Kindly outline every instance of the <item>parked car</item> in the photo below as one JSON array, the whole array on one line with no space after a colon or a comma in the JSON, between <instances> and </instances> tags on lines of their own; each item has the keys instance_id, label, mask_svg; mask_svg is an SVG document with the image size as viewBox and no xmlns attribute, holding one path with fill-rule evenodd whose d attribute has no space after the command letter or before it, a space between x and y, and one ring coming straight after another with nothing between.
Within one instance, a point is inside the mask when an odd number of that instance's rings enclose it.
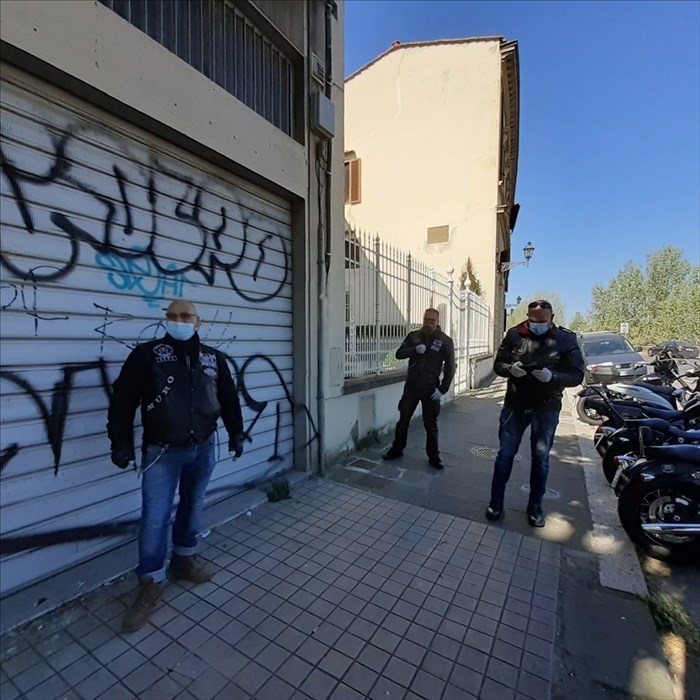
<instances>
[{"instance_id":1,"label":"parked car","mask_svg":"<svg viewBox=\"0 0 700 700\"><path fill-rule=\"evenodd\" d=\"M622 381L634 381L647 373L646 363L640 354L641 348L632 346L627 339L618 334L610 332L579 333L578 339L585 362L585 384L605 384Z\"/></svg>"},{"instance_id":2,"label":"parked car","mask_svg":"<svg viewBox=\"0 0 700 700\"><path fill-rule=\"evenodd\" d=\"M649 356L654 356L663 351L668 352L673 358L688 359L698 359L700 356L700 347L696 344L683 341L666 341L650 347L648 351Z\"/></svg>"}]
</instances>

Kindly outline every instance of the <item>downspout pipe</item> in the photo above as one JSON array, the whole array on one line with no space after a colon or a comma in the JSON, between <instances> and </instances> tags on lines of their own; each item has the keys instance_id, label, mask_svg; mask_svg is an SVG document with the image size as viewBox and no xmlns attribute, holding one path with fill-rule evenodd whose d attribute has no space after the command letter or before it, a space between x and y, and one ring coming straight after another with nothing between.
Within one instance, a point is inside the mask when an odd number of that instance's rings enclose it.
<instances>
[{"instance_id":1,"label":"downspout pipe","mask_svg":"<svg viewBox=\"0 0 700 700\"><path fill-rule=\"evenodd\" d=\"M332 139L327 139L326 144L326 199L325 203L326 213L325 259L325 272L327 277L330 269L332 245L332 195L331 191L332 179L332 166L333 158ZM326 0L325 7L325 96L332 101L333 71L332 18L337 16L337 5L335 0Z\"/></svg>"},{"instance_id":2,"label":"downspout pipe","mask_svg":"<svg viewBox=\"0 0 700 700\"><path fill-rule=\"evenodd\" d=\"M332 139L326 139L324 144L317 142L317 149L324 148L325 152L325 192L323 215L319 216L318 239L318 274L319 292L318 296L317 375L318 454L318 471L321 476L326 475L325 404L326 398L325 385L327 346L327 299L328 277L331 261L332 219ZM332 17L337 15L337 4L332 0L325 0L325 77L324 94L331 100L333 79L332 70ZM321 157L317 150L317 158Z\"/></svg>"}]
</instances>

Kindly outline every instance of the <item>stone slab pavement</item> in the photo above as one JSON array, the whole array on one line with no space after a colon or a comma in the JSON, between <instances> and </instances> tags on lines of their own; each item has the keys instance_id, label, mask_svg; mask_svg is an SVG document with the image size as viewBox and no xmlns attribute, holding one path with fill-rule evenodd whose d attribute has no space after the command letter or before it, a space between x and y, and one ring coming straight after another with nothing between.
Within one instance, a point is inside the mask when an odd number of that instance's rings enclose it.
<instances>
[{"instance_id":1,"label":"stone slab pavement","mask_svg":"<svg viewBox=\"0 0 700 700\"><path fill-rule=\"evenodd\" d=\"M133 595L134 576L123 577L0 638L0 696L3 700L171 698L283 700L287 698L319 700L364 698L536 700L638 697L671 700L673 695L653 624L644 605L638 599L599 586L597 557L587 549L592 527L576 438L565 412L555 446L547 503L548 525L534 532L526 523L527 453L514 469L504 523L490 524L483 520L492 466L496 420L503 391L498 385L456 400L440 417L445 470L437 472L424 462L420 424L411 430L411 447L400 462L382 463L378 447L351 456L325 479L308 479L292 490L292 500L265 504L211 531L202 553L216 569L212 582L201 586L168 583L151 623L132 636L119 634L122 616Z\"/></svg>"},{"instance_id":2,"label":"stone slab pavement","mask_svg":"<svg viewBox=\"0 0 700 700\"><path fill-rule=\"evenodd\" d=\"M2 637L2 700L64 698L116 700L166 698L283 700L287 698L388 699L545 699L551 696L560 562L559 545L390 499L329 481L310 479L294 490L292 500L265 505L212 531L203 554L218 568L211 582L200 587L168 583L152 623L133 635L119 635L119 627L135 581L128 576Z\"/></svg>"},{"instance_id":3,"label":"stone slab pavement","mask_svg":"<svg viewBox=\"0 0 700 700\"><path fill-rule=\"evenodd\" d=\"M595 537L599 526L593 521L586 477L600 476L600 467L582 456L581 443L570 404L565 402L550 460L548 489L543 503L547 516L546 528L532 530L526 519L529 482L529 441L526 433L507 489L505 519L493 527L559 546L561 557L553 697L571 699L644 697L662 700L673 700L674 692L662 648L647 606L638 596L629 594L640 577L639 563L618 522L616 543L630 550L634 566L627 561L617 562L618 580L628 571L635 577L620 592L601 586L601 555L610 572L617 557ZM412 424L404 457L387 463L380 456L388 446L388 440L347 457L330 472L330 478L377 494L486 524L484 513L488 502L498 437L498 418L503 402L505 382L497 379L490 385L457 398L443 409L439 422L443 470L436 470L427 463L424 448L424 432L419 418ZM617 518L615 501L607 498L611 524Z\"/></svg>"}]
</instances>

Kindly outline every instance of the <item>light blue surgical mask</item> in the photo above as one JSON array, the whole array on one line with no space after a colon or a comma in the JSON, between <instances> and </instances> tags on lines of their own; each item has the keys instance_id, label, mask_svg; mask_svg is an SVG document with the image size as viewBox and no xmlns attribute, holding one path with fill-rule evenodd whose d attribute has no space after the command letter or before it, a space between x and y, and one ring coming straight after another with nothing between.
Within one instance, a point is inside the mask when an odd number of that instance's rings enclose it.
<instances>
[{"instance_id":1,"label":"light blue surgical mask","mask_svg":"<svg viewBox=\"0 0 700 700\"><path fill-rule=\"evenodd\" d=\"M176 340L185 341L191 339L196 331L195 324L166 320L166 330L168 334Z\"/></svg>"},{"instance_id":2,"label":"light blue surgical mask","mask_svg":"<svg viewBox=\"0 0 700 700\"><path fill-rule=\"evenodd\" d=\"M542 335L548 332L550 326L549 322L545 322L537 323L528 321L528 326L532 333L536 335Z\"/></svg>"}]
</instances>

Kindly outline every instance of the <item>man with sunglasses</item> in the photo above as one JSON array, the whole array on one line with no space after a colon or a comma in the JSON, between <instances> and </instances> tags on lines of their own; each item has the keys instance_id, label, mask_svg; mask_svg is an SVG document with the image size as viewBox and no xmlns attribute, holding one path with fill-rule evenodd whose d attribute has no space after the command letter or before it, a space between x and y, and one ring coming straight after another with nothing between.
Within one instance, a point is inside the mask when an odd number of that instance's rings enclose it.
<instances>
[{"instance_id":1,"label":"man with sunglasses","mask_svg":"<svg viewBox=\"0 0 700 700\"><path fill-rule=\"evenodd\" d=\"M574 333L553 323L554 315L552 306L546 299L529 303L527 320L508 330L495 358L494 371L500 376L508 378L506 396L499 422L499 450L496 460L492 482L490 503L486 511L486 518L493 521L500 520L504 513L504 494L523 435L529 425L531 431L531 457L530 490L527 514L530 526L544 528L545 520L542 508L542 500L546 489L549 456L558 422L564 388L577 386L584 379L584 361Z\"/></svg>"},{"instance_id":2,"label":"man with sunglasses","mask_svg":"<svg viewBox=\"0 0 700 700\"><path fill-rule=\"evenodd\" d=\"M225 357L221 352L200 342L198 334L200 319L194 305L190 301L176 300L166 310L165 337L136 346L128 357L114 385L108 416L108 429L113 464L123 470L135 463L133 428L136 409L140 406L143 429L141 468L142 484L142 515L139 534L138 595L124 617L123 632L134 632L146 624L161 595L161 585L164 579L169 527L176 488L180 495L172 531L173 555L167 573L171 579L203 584L211 578L205 567L195 556L205 494L216 463L215 434L218 418L222 418L229 437L229 453L236 459L243 453L244 432L241 409L236 388Z\"/></svg>"}]
</instances>

